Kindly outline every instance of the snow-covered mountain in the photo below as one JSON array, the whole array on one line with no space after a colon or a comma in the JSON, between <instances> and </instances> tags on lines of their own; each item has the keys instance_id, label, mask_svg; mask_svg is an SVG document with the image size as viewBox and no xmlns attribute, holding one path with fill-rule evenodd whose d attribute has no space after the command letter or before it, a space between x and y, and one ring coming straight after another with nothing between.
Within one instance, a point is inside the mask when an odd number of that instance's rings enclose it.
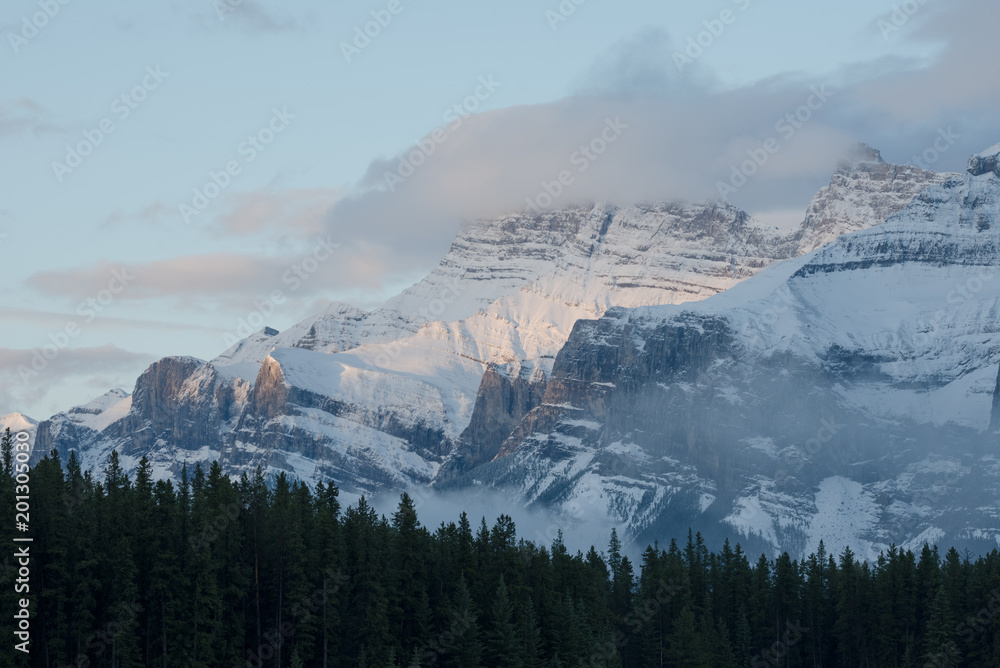
<instances>
[{"instance_id":1,"label":"snow-covered mountain","mask_svg":"<svg viewBox=\"0 0 1000 668\"><path fill-rule=\"evenodd\" d=\"M58 414L39 424L37 428L36 443L40 446L34 450L36 458L46 455L53 449L58 449L62 455L71 450L85 451L96 435L125 416L131 408L132 397L122 389L113 389L88 403Z\"/></svg>"},{"instance_id":2,"label":"snow-covered mountain","mask_svg":"<svg viewBox=\"0 0 1000 668\"><path fill-rule=\"evenodd\" d=\"M522 503L558 508L569 518L608 513L640 540L678 534L694 524L715 539L728 535L772 551L810 552L822 538L834 553L849 545L863 558L872 558L889 543L917 546L926 540L988 550L1000 545L1000 179L998 145L970 159L969 171L923 189L908 205L879 226L844 235L808 255L783 262L717 296L692 304L609 310L601 319L579 321L557 358L540 404L521 419L494 458L451 482L455 486L483 484L506 489Z\"/></svg>"},{"instance_id":3,"label":"snow-covered mountain","mask_svg":"<svg viewBox=\"0 0 1000 668\"><path fill-rule=\"evenodd\" d=\"M515 214L463 224L449 252L429 276L371 313L339 303L281 333L267 328L239 342L210 362L189 358L164 358L142 373L131 396L117 395L51 418L39 427L39 451L77 449L86 466L101 467L112 447L120 451L125 467L133 467L142 455L150 456L157 475L175 475L182 464L220 459L232 474L262 465L272 471L285 470L307 481L334 479L346 492L373 492L424 484L469 485L470 473L494 460L508 439L553 390L549 378L559 374L556 359L580 321L620 313L616 309L690 304L723 293L768 267L812 251L845 232L870 228L904 208L924 189L955 177L886 163L870 148L837 170L830 185L817 193L799 229L785 231L763 226L739 210L724 204L663 203L622 207L598 204L534 214Z\"/></svg>"},{"instance_id":4,"label":"snow-covered mountain","mask_svg":"<svg viewBox=\"0 0 1000 668\"><path fill-rule=\"evenodd\" d=\"M29 433L29 444L34 445L38 422L20 413L15 412L11 414L0 417L0 434L4 433L8 428L15 434L22 431Z\"/></svg>"}]
</instances>

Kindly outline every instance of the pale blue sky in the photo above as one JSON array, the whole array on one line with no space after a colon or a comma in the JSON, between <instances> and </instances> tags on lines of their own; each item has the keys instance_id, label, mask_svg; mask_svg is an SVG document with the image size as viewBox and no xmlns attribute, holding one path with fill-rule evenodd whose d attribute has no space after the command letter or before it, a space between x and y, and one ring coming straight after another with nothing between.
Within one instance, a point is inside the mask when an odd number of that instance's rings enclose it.
<instances>
[{"instance_id":1,"label":"pale blue sky","mask_svg":"<svg viewBox=\"0 0 1000 668\"><path fill-rule=\"evenodd\" d=\"M960 124L961 141L934 167L960 170L968 153L1000 139L989 112L996 100L995 54L968 62L966 24L996 25L987 2L927 3L892 32L884 28L896 2L848 0L834 4L745 0L701 3L587 0L553 29L545 12L559 12L559 3L521 0L488 3L400 0L401 12L348 64L340 47L390 1L281 3L244 0L221 17L213 0L156 3L68 1L29 40L17 37L46 0L9 0L0 11L0 235L3 279L0 283L0 415L19 410L39 420L118 386L130 391L136 375L153 359L173 354L212 358L259 298L283 288L288 298L267 320L280 330L336 299L371 307L432 269L464 215L488 215L518 206L541 182L522 165L557 165L611 113L632 119L630 146L566 198L642 199L707 196L743 143L774 133L770 123L805 100L809 85L829 81L838 92L818 120L766 175L733 200L761 217L793 221L834 164L833 147L847 139L876 142L888 159L904 162L930 144L940 124ZM499 84L398 193L381 192L382 175L417 141L445 123L445 112L490 78ZM232 160L241 171L190 225L178 208ZM327 236L342 247L295 291L280 278ZM115 129L61 181L52 165L109 118ZM80 326L63 351L26 382L17 370L70 323ZM679 72L673 56L723 13L728 22L692 65ZM271 122L275 108L294 116L251 163L240 145ZM137 276L90 321L85 300L98 298L120 267ZM125 119L119 98L144 82L148 85ZM702 182L671 177L682 172L703 174ZM146 68L166 73L157 84Z\"/></svg>"}]
</instances>

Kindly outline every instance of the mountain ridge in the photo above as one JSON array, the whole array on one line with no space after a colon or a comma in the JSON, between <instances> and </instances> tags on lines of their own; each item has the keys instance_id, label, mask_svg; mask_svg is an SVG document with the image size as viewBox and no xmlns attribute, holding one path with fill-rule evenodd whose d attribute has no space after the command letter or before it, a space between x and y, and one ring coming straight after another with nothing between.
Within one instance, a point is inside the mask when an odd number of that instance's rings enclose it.
<instances>
[{"instance_id":1,"label":"mountain ridge","mask_svg":"<svg viewBox=\"0 0 1000 668\"><path fill-rule=\"evenodd\" d=\"M870 559L892 542L910 547L941 538L979 550L1000 544L995 518L1000 515L1000 464L994 432L1000 398L1000 289L993 270L1000 262L1000 181L992 170L973 169L928 187L882 225L849 233L807 255L781 263L713 298L685 305L612 309L600 319L579 321L557 359L541 404L526 414L495 457L457 482L502 488L520 503L559 509L572 516L575 508L606 509L629 536L641 540L678 532L695 522L718 538L727 537L770 551L808 553L825 534L832 550L848 547Z\"/></svg>"},{"instance_id":2,"label":"mountain ridge","mask_svg":"<svg viewBox=\"0 0 1000 668\"><path fill-rule=\"evenodd\" d=\"M475 483L474 470L491 464L545 415L555 416L571 392L551 382L559 359L567 357L576 332L606 318L609 323L626 309L680 309L710 297L716 299L843 234L871 228L902 209L926 189L956 176L885 163L876 151L839 166L829 185L818 191L798 228L787 232L764 226L730 204L675 202L626 206L594 204L535 214L513 214L464 224L447 255L430 275L371 313L341 303L282 332L265 327L209 361L180 357L160 359L141 375L124 414L89 432L69 411L44 422L36 452L77 450L85 464L99 469L112 449L119 450L126 471L148 456L158 477L176 476L180 466L218 459L232 476L261 466L271 472L285 471L305 481L335 480L349 496L432 485L445 489ZM699 483L686 492L699 506L712 507L713 486ZM585 432L597 422L579 419L572 429ZM641 503L624 504L635 512L651 512ZM692 469L679 464L677 485ZM603 392L614 393L609 381L597 380Z\"/></svg>"}]
</instances>

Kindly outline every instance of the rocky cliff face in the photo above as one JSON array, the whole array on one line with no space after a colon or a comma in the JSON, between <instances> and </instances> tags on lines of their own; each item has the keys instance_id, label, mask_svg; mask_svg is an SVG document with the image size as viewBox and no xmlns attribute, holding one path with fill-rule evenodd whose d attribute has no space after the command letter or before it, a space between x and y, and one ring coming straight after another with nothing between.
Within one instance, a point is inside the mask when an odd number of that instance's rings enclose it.
<instances>
[{"instance_id":1,"label":"rocky cliff face","mask_svg":"<svg viewBox=\"0 0 1000 668\"><path fill-rule=\"evenodd\" d=\"M163 358L149 367L138 379L132 396L117 389L86 405L52 417L39 425L39 447L35 449L36 459L55 447L65 459L73 449L84 467L102 468L112 447L118 450L126 467L132 469L143 455L148 456L158 476L175 476L185 461L205 461L218 458L223 446L223 435L229 431L245 407L251 384L243 379L222 374L210 364L188 357Z\"/></svg>"},{"instance_id":2,"label":"rocky cliff face","mask_svg":"<svg viewBox=\"0 0 1000 668\"><path fill-rule=\"evenodd\" d=\"M642 540L681 533L695 521L712 538L730 537L763 549L808 553L822 538L833 552L848 546L867 559L892 542L917 547L924 540L940 540L981 550L1000 545L1000 460L991 426L1000 398L996 366L1000 359L1000 230L1000 179L991 171L950 176L927 188L882 225L843 236L807 256L782 263L717 296L695 304L610 310L599 320L579 321L555 362L541 405L527 413L494 460L465 473L463 482L503 488L526 503L558 508L569 518L606 512Z\"/></svg>"},{"instance_id":3,"label":"rocky cliff face","mask_svg":"<svg viewBox=\"0 0 1000 668\"><path fill-rule=\"evenodd\" d=\"M79 457L90 449L99 437L100 432L127 415L131 405L131 397L121 389L114 389L87 404L73 408L38 424L33 459L35 461L48 454L54 449L58 451L63 460L67 458L70 451L77 451Z\"/></svg>"},{"instance_id":4,"label":"rocky cliff face","mask_svg":"<svg viewBox=\"0 0 1000 668\"><path fill-rule=\"evenodd\" d=\"M476 403L469 425L462 433L457 445L435 478L435 484L443 489L464 473L490 461L500 453L503 444L527 414L541 405L546 387L545 374L537 371L530 377L490 364L486 369L477 392Z\"/></svg>"},{"instance_id":5,"label":"rocky cliff face","mask_svg":"<svg viewBox=\"0 0 1000 668\"><path fill-rule=\"evenodd\" d=\"M970 158L967 172L973 176L981 176L991 172L1000 178L1000 144L996 144L983 152Z\"/></svg>"},{"instance_id":6,"label":"rocky cliff face","mask_svg":"<svg viewBox=\"0 0 1000 668\"><path fill-rule=\"evenodd\" d=\"M819 191L807 209L798 245L799 254L810 252L834 240L843 234L869 228L874 221L884 221L907 206L918 192L928 185L940 184L948 178L949 174L930 172L913 166L885 163L877 151L863 145L852 160L841 165L834 174L829 185Z\"/></svg>"},{"instance_id":7,"label":"rocky cliff face","mask_svg":"<svg viewBox=\"0 0 1000 668\"><path fill-rule=\"evenodd\" d=\"M993 403L990 427L991 430L995 432L1000 431L1000 373L998 373L997 380L993 395Z\"/></svg>"}]
</instances>

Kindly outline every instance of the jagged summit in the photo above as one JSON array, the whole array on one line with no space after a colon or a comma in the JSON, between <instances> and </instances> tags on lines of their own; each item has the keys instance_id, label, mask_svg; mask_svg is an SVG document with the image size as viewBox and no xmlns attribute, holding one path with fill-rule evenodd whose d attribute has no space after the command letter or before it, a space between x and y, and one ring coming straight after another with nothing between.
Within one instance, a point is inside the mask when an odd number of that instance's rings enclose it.
<instances>
[{"instance_id":1,"label":"jagged summit","mask_svg":"<svg viewBox=\"0 0 1000 668\"><path fill-rule=\"evenodd\" d=\"M119 388L115 388L86 404L71 409L66 413L73 414L90 414L94 415L102 413L129 396L129 393L124 390Z\"/></svg>"},{"instance_id":2,"label":"jagged summit","mask_svg":"<svg viewBox=\"0 0 1000 668\"><path fill-rule=\"evenodd\" d=\"M10 414L0 417L0 429L5 430L8 428L12 431L19 431L30 430L37 426L39 422L18 412L15 412Z\"/></svg>"},{"instance_id":3,"label":"jagged summit","mask_svg":"<svg viewBox=\"0 0 1000 668\"><path fill-rule=\"evenodd\" d=\"M15 412L10 414L0 417L0 434L4 433L8 428L13 433L25 431L29 434L29 443L33 446L39 422L19 412Z\"/></svg>"},{"instance_id":4,"label":"jagged summit","mask_svg":"<svg viewBox=\"0 0 1000 668\"><path fill-rule=\"evenodd\" d=\"M877 164L885 162L881 155L880 151L863 142L859 142L850 147L846 158L838 163L838 171L846 171L859 164L866 163L875 163Z\"/></svg>"},{"instance_id":5,"label":"jagged summit","mask_svg":"<svg viewBox=\"0 0 1000 668\"><path fill-rule=\"evenodd\" d=\"M930 185L941 183L953 175L925 170L915 166L891 164L883 161L878 151L864 144L858 144L854 149L855 159L841 163L828 185L822 188L808 205L801 232L799 251L802 255L827 244L844 234L872 227L872 222L885 220L909 204L917 193Z\"/></svg>"},{"instance_id":6,"label":"jagged summit","mask_svg":"<svg viewBox=\"0 0 1000 668\"><path fill-rule=\"evenodd\" d=\"M970 157L967 172L973 176L980 176L991 173L1000 178L1000 142L990 147L984 151Z\"/></svg>"}]
</instances>

